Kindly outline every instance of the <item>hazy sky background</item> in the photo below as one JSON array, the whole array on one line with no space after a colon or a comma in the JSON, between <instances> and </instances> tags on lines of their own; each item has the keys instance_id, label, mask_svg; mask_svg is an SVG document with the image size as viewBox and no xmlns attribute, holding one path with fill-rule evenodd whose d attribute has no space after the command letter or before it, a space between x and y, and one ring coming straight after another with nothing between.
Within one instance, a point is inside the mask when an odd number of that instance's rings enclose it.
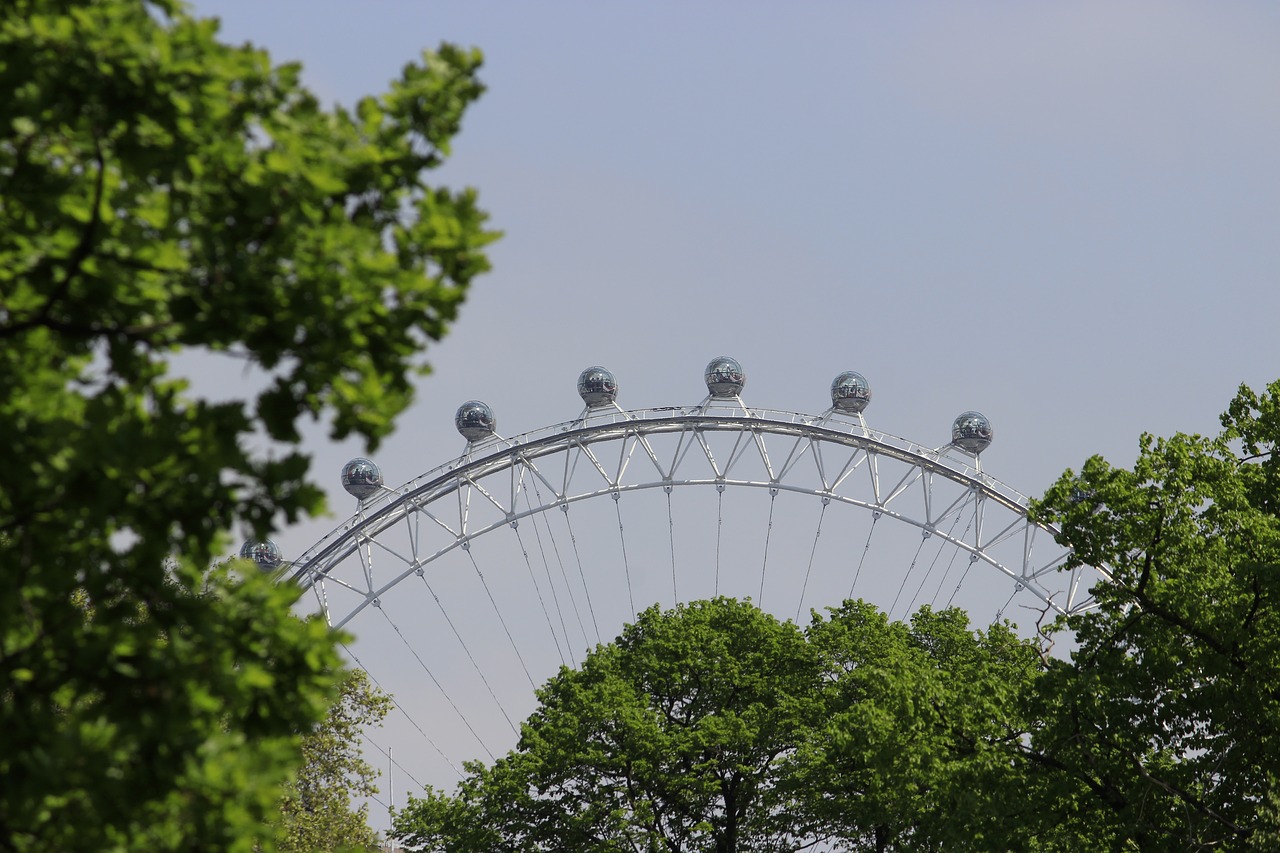
<instances>
[{"instance_id":1,"label":"hazy sky background","mask_svg":"<svg viewBox=\"0 0 1280 853\"><path fill-rule=\"evenodd\" d=\"M459 402L487 400L506 435L573 418L581 407L573 386L582 367L603 363L619 377L623 407L690 404L704 396L701 368L720 352L737 357L748 372L747 403L810 412L825 409L830 379L846 368L863 372L875 393L866 418L874 428L941 446L957 413L974 407L993 420L997 440L983 458L986 471L1031 495L1095 452L1128 464L1141 432L1210 431L1240 382L1260 386L1280 375L1280 5L1259 2L873 3L264 2L201 0L197 13L222 17L224 39L266 46L276 61L301 60L307 83L326 101L347 104L383 89L406 61L444 40L483 48L488 92L468 114L441 183L474 186L504 238L492 248L493 272L478 280L453 332L428 354L436 371L376 457L394 486L462 452L451 418ZM331 444L318 429L307 437L323 481L333 486L335 517L279 534L287 555L299 554L354 505L337 486L337 471L360 447Z\"/></svg>"}]
</instances>

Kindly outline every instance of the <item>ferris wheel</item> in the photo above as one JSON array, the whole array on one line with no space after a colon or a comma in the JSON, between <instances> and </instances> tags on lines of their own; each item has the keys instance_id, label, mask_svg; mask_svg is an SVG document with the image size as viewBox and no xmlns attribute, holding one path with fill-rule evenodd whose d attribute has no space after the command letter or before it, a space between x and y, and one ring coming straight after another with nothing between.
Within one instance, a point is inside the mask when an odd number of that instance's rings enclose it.
<instances>
[{"instance_id":1,"label":"ferris wheel","mask_svg":"<svg viewBox=\"0 0 1280 853\"><path fill-rule=\"evenodd\" d=\"M830 385L830 405L817 415L752 407L743 398L746 376L737 360L719 356L705 367L706 396L692 405L627 410L618 405L618 383L608 369L588 367L576 383L584 406L573 420L504 438L491 408L478 400L462 404L454 420L466 446L460 456L391 489L372 460L355 458L341 470L342 485L358 501L355 513L289 564L272 542L247 542L241 554L303 587L330 625L356 632L361 641L347 652L395 698L396 713L388 726L403 784L452 786L465 759L493 759L514 745L520 721L534 708L534 688L563 666L577 664L592 645L609 641L646 606L724 595L749 598L762 608L801 622L807 609L838 606L845 598L865 598L900 619L922 605L964 607L975 622L1079 613L1095 606L1089 591L1106 567L1068 566L1069 550L1055 543L1054 530L1028 519L1028 498L983 471L980 456L993 440L992 425L982 413L964 412L953 421L949 441L932 447L870 428L865 418L872 390L861 373L842 371Z\"/></svg>"}]
</instances>

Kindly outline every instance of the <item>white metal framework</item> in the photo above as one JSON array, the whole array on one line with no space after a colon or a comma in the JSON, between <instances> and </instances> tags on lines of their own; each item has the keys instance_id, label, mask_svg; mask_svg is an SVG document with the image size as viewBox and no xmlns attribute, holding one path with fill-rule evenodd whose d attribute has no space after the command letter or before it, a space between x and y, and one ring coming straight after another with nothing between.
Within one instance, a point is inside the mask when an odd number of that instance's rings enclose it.
<instances>
[{"instance_id":1,"label":"white metal framework","mask_svg":"<svg viewBox=\"0 0 1280 853\"><path fill-rule=\"evenodd\" d=\"M1077 613L1093 606L1089 589L1107 570L1087 567L1063 570L1070 552L1055 542L1052 530L1027 519L1028 498L982 471L978 457L950 445L935 449L868 428L860 415L832 409L819 416L747 407L735 396L727 399L709 398L698 406L623 411L615 405L588 408L579 419L506 439L495 435L470 443L465 454L394 489L381 488L360 502L359 510L295 561L287 575L314 594L329 623L340 628L371 604L376 606L408 577L430 578L437 562L495 531L560 510L600 498L622 503L630 492L666 491L668 520L672 527L670 495L678 487L701 487L719 496L727 490L764 490L769 495L769 532L773 526L773 499L782 494L809 495L824 517L829 504L870 511L872 531L877 520L888 517L917 528L920 542L942 543L961 557L963 577L978 563L1003 576L1011 597L1026 591L1055 614ZM672 533L671 572L675 584L675 539ZM584 574L581 588L590 600L591 582ZM622 561L628 558L621 514ZM769 540L765 532L761 593ZM849 552L863 549L860 532ZM941 589L949 580L929 580ZM900 596L909 587L904 574Z\"/></svg>"}]
</instances>

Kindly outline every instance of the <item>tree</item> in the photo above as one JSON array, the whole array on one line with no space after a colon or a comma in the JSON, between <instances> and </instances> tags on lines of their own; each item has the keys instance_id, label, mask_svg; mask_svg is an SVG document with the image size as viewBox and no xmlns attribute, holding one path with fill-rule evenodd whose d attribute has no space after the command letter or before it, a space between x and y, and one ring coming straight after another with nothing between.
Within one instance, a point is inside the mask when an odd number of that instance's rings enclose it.
<instances>
[{"instance_id":1,"label":"tree","mask_svg":"<svg viewBox=\"0 0 1280 853\"><path fill-rule=\"evenodd\" d=\"M795 745L799 726L815 723L817 667L799 628L779 622L747 603L719 599L685 605L666 613L650 607L614 642L591 651L579 670L564 669L539 691L540 707L523 727L519 748L490 767L472 763L456 799L428 790L424 800L411 800L395 821L396 832L411 843L442 850L759 850L757 838L788 832L787 798L777 785L775 763Z\"/></svg>"},{"instance_id":2,"label":"tree","mask_svg":"<svg viewBox=\"0 0 1280 853\"><path fill-rule=\"evenodd\" d=\"M972 630L962 610L921 608L908 623L890 621L884 613L863 602L847 602L826 619L815 621L808 631L809 642L821 656L825 698L821 724L801 743L789 774L800 805L823 834L851 850L1080 850L1079 838L1064 838L1056 828L1033 826L1026 817L1031 806L1021 794L1040 783L1036 768L1015 763L1012 750L1031 730L1025 698L1042 670L1040 646L1018 637L1007 623L995 623L983 631Z\"/></svg>"},{"instance_id":3,"label":"tree","mask_svg":"<svg viewBox=\"0 0 1280 853\"><path fill-rule=\"evenodd\" d=\"M362 732L381 723L389 710L391 699L371 684L365 671L355 670L347 675L338 698L322 724L302 739L303 765L289 785L281 807L283 825L278 840L280 853L314 853L344 849L370 850L377 848L377 837L367 824L367 803L353 809L353 799L377 794L377 771L362 758L359 745Z\"/></svg>"},{"instance_id":4,"label":"tree","mask_svg":"<svg viewBox=\"0 0 1280 853\"><path fill-rule=\"evenodd\" d=\"M1215 437L1178 434L1161 440L1144 434L1133 469L1114 467L1098 456L1087 460L1079 473L1067 471L1034 508L1039 518L1062 525L1062 541L1074 548L1073 563L1108 566L1112 577L1094 588L1098 609L1066 621L1078 644L1069 661L1052 660L1038 688L1037 728L1026 749L1026 759L1053 769L1053 785L1043 792L1042 811L1048 823L1074 822L1115 841L1109 846L1172 850L1267 848L1263 835L1275 838L1276 767L1280 767L1280 478L1280 385L1277 381L1260 396L1243 385L1222 419L1223 430Z\"/></svg>"},{"instance_id":5,"label":"tree","mask_svg":"<svg viewBox=\"0 0 1280 853\"><path fill-rule=\"evenodd\" d=\"M217 23L191 18L176 0L12 0L0 6L0 430L9 451L0 481L0 667L0 849L249 849L298 757L297 736L321 719L341 675L328 630L288 614L295 592L264 577L205 572L235 525L264 536L274 524L322 509L321 493L306 477L308 459L291 448L300 417L327 420L335 437L358 435L375 446L410 399L423 345L445 334L492 238L472 193L431 187L426 175L446 157L466 106L480 94L479 53L447 46L408 67L387 93L348 109L324 109L300 84L296 65L273 66L263 51L217 42ZM262 383L225 403L196 398L168 365L182 351L253 364ZM284 443L264 452L261 438Z\"/></svg>"},{"instance_id":6,"label":"tree","mask_svg":"<svg viewBox=\"0 0 1280 853\"><path fill-rule=\"evenodd\" d=\"M966 784L1001 761L983 752L982 740L1009 736L1003 722L1018 715L1010 700L1038 667L1037 649L998 625L988 633L972 632L960 611L922 611L910 626L892 622L869 605L852 601L803 630L739 601L722 598L643 612L614 643L597 647L577 670L565 668L539 691L540 706L523 727L518 748L489 766L474 762L454 795L429 789L397 815L393 832L408 845L432 851L524 850L783 851L821 844L830 849L993 849L992 834L972 836L962 823ZM952 708L961 697L971 701L972 710Z\"/></svg>"}]
</instances>

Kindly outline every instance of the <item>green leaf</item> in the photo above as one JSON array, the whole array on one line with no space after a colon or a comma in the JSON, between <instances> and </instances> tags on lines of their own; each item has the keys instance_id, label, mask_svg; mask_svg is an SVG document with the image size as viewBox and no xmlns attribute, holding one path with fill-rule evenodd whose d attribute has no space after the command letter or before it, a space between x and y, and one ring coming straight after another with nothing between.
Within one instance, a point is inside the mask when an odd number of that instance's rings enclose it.
<instances>
[{"instance_id":1,"label":"green leaf","mask_svg":"<svg viewBox=\"0 0 1280 853\"><path fill-rule=\"evenodd\" d=\"M0 430L13 463L0 470L0 556L12 581L0 607L0 850L248 850L271 843L283 789L302 760L299 733L313 731L341 677L333 635L322 625L297 621L289 610L297 591L248 572L239 580L207 568L228 550L230 530L260 534L324 506L301 453L264 455L253 435L296 441L300 417L324 420L334 435L356 434L372 445L389 433L424 367L423 344L444 335L475 276L487 269L483 248L495 238L469 194L441 191L436 226L449 240L403 252L394 238L415 228L414 206L468 106L480 93L479 56L450 48L408 67L389 94L369 96L358 124L305 90L297 66L273 67L264 51L219 42L216 21L198 19L172 0L15 0L0 7L0 170L7 178L0 218ZM176 354L254 362L270 375L261 399L211 403L166 376Z\"/></svg>"}]
</instances>

